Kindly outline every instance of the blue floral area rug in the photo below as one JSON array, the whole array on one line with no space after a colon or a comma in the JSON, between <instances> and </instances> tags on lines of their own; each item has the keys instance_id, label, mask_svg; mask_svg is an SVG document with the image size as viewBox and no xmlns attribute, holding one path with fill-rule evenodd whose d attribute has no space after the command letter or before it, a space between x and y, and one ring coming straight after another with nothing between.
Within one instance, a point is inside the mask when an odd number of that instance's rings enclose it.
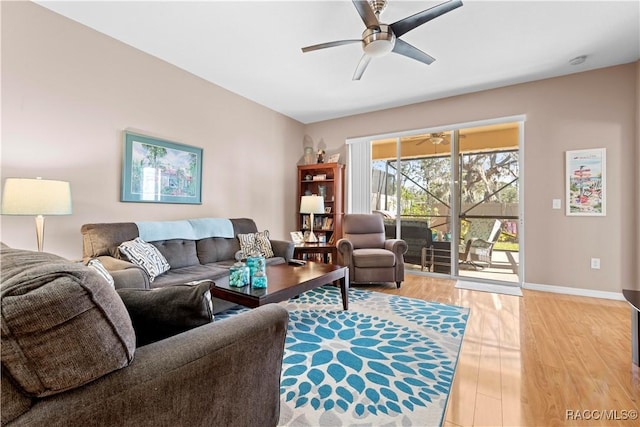
<instances>
[{"instance_id":1,"label":"blue floral area rug","mask_svg":"<svg viewBox=\"0 0 640 427\"><path fill-rule=\"evenodd\" d=\"M426 301L354 289L349 290L349 310L343 312L339 288L326 286L305 293L282 304L288 309L290 316L283 363L281 385L281 410L279 424L283 426L348 426L352 425L393 426L438 426L443 423L446 405L468 316L469 309Z\"/></svg>"}]
</instances>

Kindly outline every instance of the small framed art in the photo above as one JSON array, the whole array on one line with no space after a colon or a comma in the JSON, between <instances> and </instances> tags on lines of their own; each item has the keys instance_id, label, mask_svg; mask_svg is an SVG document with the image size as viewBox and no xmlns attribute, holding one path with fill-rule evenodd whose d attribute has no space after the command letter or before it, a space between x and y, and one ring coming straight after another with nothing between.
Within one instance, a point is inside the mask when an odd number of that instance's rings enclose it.
<instances>
[{"instance_id":1,"label":"small framed art","mask_svg":"<svg viewBox=\"0 0 640 427\"><path fill-rule=\"evenodd\" d=\"M304 237L302 232L298 231L293 231L295 232L290 232L290 235L292 240L295 244L299 244L304 242Z\"/></svg>"},{"instance_id":2,"label":"small framed art","mask_svg":"<svg viewBox=\"0 0 640 427\"><path fill-rule=\"evenodd\" d=\"M606 216L606 148L566 151L566 216Z\"/></svg>"}]
</instances>

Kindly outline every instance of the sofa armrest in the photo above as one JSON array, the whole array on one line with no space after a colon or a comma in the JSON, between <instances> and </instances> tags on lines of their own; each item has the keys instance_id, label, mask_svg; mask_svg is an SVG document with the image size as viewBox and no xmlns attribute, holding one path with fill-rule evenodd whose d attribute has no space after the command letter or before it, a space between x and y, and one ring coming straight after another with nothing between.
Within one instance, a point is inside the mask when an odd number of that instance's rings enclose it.
<instances>
[{"instance_id":1,"label":"sofa armrest","mask_svg":"<svg viewBox=\"0 0 640 427\"><path fill-rule=\"evenodd\" d=\"M343 238L338 240L336 245L338 253L338 264L351 268L353 263L353 250L354 250L352 242Z\"/></svg>"},{"instance_id":2,"label":"sofa armrest","mask_svg":"<svg viewBox=\"0 0 640 427\"><path fill-rule=\"evenodd\" d=\"M387 239L384 243L384 248L393 252L396 258L395 275L397 281L404 281L404 255L408 250L408 245L405 240L399 239Z\"/></svg>"},{"instance_id":3,"label":"sofa armrest","mask_svg":"<svg viewBox=\"0 0 640 427\"><path fill-rule=\"evenodd\" d=\"M404 240L398 239L388 239L384 241L385 249L393 251L397 258L401 258L406 253L408 249L408 245Z\"/></svg>"},{"instance_id":4,"label":"sofa armrest","mask_svg":"<svg viewBox=\"0 0 640 427\"><path fill-rule=\"evenodd\" d=\"M150 289L150 278L144 270L132 263L125 260L119 259L109 256L99 256L97 258L112 276L114 280L114 285L116 289L129 288Z\"/></svg>"},{"instance_id":5,"label":"sofa armrest","mask_svg":"<svg viewBox=\"0 0 640 427\"><path fill-rule=\"evenodd\" d=\"M287 262L293 258L294 250L295 246L293 242L288 241L276 240L270 240L274 254L275 257L280 257L284 258L286 262Z\"/></svg>"},{"instance_id":6,"label":"sofa armrest","mask_svg":"<svg viewBox=\"0 0 640 427\"><path fill-rule=\"evenodd\" d=\"M14 425L33 425L66 426L70 425L99 426L111 425L136 426L180 425L191 426L245 426L254 425L275 426L279 420L280 378L288 317L287 310L278 305L270 304L225 320L212 323L137 349L134 361L128 366L80 388L36 401L29 411L15 420Z\"/></svg>"}]
</instances>

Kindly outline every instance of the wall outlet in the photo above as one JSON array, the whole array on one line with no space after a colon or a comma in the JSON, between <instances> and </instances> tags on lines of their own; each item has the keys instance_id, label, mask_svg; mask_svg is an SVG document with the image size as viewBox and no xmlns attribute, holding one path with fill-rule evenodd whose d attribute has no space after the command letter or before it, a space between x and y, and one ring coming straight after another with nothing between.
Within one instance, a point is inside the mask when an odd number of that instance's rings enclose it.
<instances>
[{"instance_id":1,"label":"wall outlet","mask_svg":"<svg viewBox=\"0 0 640 427\"><path fill-rule=\"evenodd\" d=\"M552 202L552 209L561 209L561 199L553 199Z\"/></svg>"},{"instance_id":2,"label":"wall outlet","mask_svg":"<svg viewBox=\"0 0 640 427\"><path fill-rule=\"evenodd\" d=\"M591 258L591 269L600 269L600 259L598 258Z\"/></svg>"}]
</instances>

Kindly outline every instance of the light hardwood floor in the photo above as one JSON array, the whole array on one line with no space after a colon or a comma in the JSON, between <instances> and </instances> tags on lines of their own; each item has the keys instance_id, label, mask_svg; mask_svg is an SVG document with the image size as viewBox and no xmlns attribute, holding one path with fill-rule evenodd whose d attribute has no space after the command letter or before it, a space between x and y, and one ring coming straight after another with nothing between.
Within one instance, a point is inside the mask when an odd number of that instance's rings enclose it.
<instances>
[{"instance_id":1,"label":"light hardwood floor","mask_svg":"<svg viewBox=\"0 0 640 427\"><path fill-rule=\"evenodd\" d=\"M454 288L455 281L408 275L400 290L392 286L367 286L361 288L471 308L446 414L445 427L468 426L640 426L640 420L623 419L631 416L640 404L640 369L631 363L630 322L630 306L625 302L524 290L524 297L520 297ZM571 419L571 411L584 418L610 417L608 419Z\"/></svg>"}]
</instances>

